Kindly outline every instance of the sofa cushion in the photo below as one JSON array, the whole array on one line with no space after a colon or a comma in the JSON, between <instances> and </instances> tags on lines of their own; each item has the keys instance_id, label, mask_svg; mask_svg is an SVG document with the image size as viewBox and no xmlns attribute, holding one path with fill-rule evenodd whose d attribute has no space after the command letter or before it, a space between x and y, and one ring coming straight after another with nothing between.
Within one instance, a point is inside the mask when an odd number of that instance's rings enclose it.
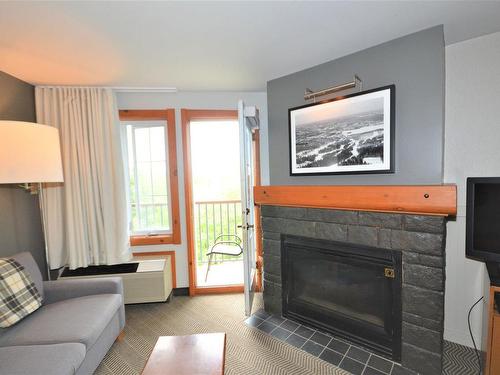
<instances>
[{"instance_id":1,"label":"sofa cushion","mask_svg":"<svg viewBox=\"0 0 500 375\"><path fill-rule=\"evenodd\" d=\"M90 349L122 304L122 296L118 294L103 294L70 299L41 306L39 310L27 317L16 325L4 331L0 338L0 347L22 345L50 344L75 342L84 344L87 350Z\"/></svg>"},{"instance_id":2,"label":"sofa cushion","mask_svg":"<svg viewBox=\"0 0 500 375\"><path fill-rule=\"evenodd\" d=\"M41 305L42 299L34 283L23 266L12 258L0 258L0 327L4 328L12 326L24 318L38 309Z\"/></svg>"},{"instance_id":3,"label":"sofa cushion","mask_svg":"<svg viewBox=\"0 0 500 375\"><path fill-rule=\"evenodd\" d=\"M30 252L21 252L10 257L15 260L23 266L28 274L29 274L37 289L43 300L44 296L43 282L42 275L37 264L33 258Z\"/></svg>"},{"instance_id":4,"label":"sofa cushion","mask_svg":"<svg viewBox=\"0 0 500 375\"><path fill-rule=\"evenodd\" d=\"M85 345L78 343L66 343L64 344L43 345L29 346L18 346L4 347L0 348L0 374L19 375L74 375L84 359L86 354Z\"/></svg>"}]
</instances>

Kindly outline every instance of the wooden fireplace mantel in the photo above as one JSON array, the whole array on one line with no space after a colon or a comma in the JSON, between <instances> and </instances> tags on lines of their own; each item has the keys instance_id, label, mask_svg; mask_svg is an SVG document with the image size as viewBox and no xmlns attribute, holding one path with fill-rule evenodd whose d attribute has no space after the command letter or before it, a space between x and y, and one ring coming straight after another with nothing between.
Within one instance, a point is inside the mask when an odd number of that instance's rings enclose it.
<instances>
[{"instance_id":1,"label":"wooden fireplace mantel","mask_svg":"<svg viewBox=\"0 0 500 375\"><path fill-rule=\"evenodd\" d=\"M456 216L457 210L457 198L456 185L448 184L444 185L380 185L328 186L260 186L254 187L254 194L255 204L298 207L323 208L349 210L408 213L424 215Z\"/></svg>"}]
</instances>

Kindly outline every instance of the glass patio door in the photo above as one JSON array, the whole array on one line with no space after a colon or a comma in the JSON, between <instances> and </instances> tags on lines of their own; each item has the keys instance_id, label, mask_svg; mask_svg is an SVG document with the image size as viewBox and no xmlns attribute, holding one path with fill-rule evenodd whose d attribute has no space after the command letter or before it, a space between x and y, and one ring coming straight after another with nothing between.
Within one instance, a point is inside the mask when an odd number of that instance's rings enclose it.
<instances>
[{"instance_id":1,"label":"glass patio door","mask_svg":"<svg viewBox=\"0 0 500 375\"><path fill-rule=\"evenodd\" d=\"M256 280L255 276L256 272L256 243L253 188L254 186L254 171L252 135L255 129L259 128L258 110L254 107L248 107L240 100L238 104L238 113L240 141L240 168L241 188L242 210L242 225L244 280L245 314L249 316L251 312Z\"/></svg>"}]
</instances>

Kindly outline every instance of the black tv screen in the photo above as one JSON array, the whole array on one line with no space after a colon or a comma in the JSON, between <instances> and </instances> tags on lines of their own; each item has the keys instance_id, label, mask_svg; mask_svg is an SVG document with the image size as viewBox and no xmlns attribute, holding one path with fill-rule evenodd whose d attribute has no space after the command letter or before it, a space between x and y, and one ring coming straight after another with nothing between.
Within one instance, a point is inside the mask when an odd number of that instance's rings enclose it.
<instances>
[{"instance_id":1,"label":"black tv screen","mask_svg":"<svg viewBox=\"0 0 500 375\"><path fill-rule=\"evenodd\" d=\"M468 256L486 261L491 261L500 262L500 178L496 177L488 178L468 178L467 183L467 203L466 252Z\"/></svg>"}]
</instances>

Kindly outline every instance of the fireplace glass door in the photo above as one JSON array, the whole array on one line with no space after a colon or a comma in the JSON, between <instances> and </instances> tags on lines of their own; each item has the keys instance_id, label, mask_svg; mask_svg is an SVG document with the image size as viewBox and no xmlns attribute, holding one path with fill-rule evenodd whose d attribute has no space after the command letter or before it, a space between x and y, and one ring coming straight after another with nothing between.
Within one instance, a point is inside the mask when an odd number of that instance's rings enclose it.
<instances>
[{"instance_id":1,"label":"fireplace glass door","mask_svg":"<svg viewBox=\"0 0 500 375\"><path fill-rule=\"evenodd\" d=\"M358 343L396 360L400 358L401 324L401 262L400 253L395 251L336 242L289 236L283 236L282 243L283 310L284 315L328 331Z\"/></svg>"}]
</instances>

